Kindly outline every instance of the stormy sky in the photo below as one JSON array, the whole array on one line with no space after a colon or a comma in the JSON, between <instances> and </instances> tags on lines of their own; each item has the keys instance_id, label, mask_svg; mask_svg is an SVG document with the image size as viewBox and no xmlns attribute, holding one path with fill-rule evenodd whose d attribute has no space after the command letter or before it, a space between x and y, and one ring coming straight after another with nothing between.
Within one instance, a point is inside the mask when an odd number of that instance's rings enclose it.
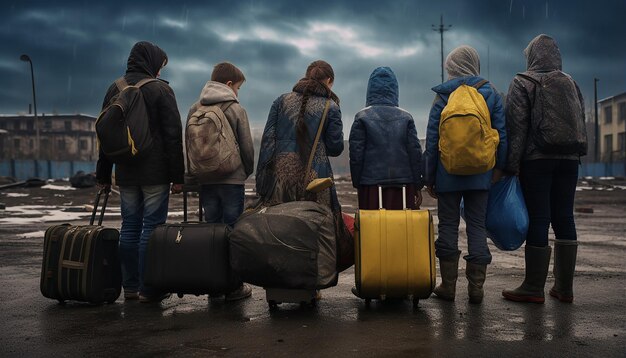
<instances>
[{"instance_id":1,"label":"stormy sky","mask_svg":"<svg viewBox=\"0 0 626 358\"><path fill-rule=\"evenodd\" d=\"M441 82L439 34L432 29L443 14L444 23L453 25L444 35L444 54L463 43L475 47L481 56L481 73L501 91L506 92L513 74L526 69L522 50L535 35L545 33L555 37L561 49L564 71L570 73L581 86L587 107L593 104L593 77L600 78L598 93L600 99L626 91L626 0L568 1L495 0L413 1L295 1L291 0L169 1L3 1L0 16L0 115L26 112L32 100L30 68L18 58L27 53L34 63L38 112L98 114L106 88L125 71L128 53L134 43L141 40L153 41L167 52L170 62L161 74L174 88L181 114L185 116L190 105L195 102L215 63L227 60L241 67L247 79L240 92L240 101L248 111L252 127L262 130L271 104L276 97L290 90L312 60L324 59L335 68L335 91L340 98L346 138L355 113L364 106L367 81L372 70L378 66L390 66L399 78L400 106L412 113L417 122L418 134L423 138L433 93L430 88Z\"/></svg>"}]
</instances>

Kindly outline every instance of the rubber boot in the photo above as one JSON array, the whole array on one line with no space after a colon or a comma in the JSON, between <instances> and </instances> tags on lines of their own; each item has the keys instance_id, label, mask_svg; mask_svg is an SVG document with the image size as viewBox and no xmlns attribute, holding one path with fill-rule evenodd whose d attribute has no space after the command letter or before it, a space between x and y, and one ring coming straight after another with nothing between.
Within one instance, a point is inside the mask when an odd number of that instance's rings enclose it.
<instances>
[{"instance_id":1,"label":"rubber boot","mask_svg":"<svg viewBox=\"0 0 626 358\"><path fill-rule=\"evenodd\" d=\"M468 290L469 302L474 304L478 304L482 303L484 295L483 285L485 281L487 265L485 264L481 265L468 262L466 264L466 277L468 281Z\"/></svg>"},{"instance_id":2,"label":"rubber boot","mask_svg":"<svg viewBox=\"0 0 626 358\"><path fill-rule=\"evenodd\" d=\"M577 250L578 242L575 240L556 240L554 248L554 263L553 272L555 280L554 286L549 290L550 296L557 298L559 301L569 303L573 302L573 280L575 269L577 254Z\"/></svg>"},{"instance_id":3,"label":"rubber boot","mask_svg":"<svg viewBox=\"0 0 626 358\"><path fill-rule=\"evenodd\" d=\"M525 278L522 284L517 289L506 289L501 292L504 298L512 301L521 302L530 302L543 304L545 300L544 290L551 254L551 246L540 247L525 245Z\"/></svg>"},{"instance_id":4,"label":"rubber boot","mask_svg":"<svg viewBox=\"0 0 626 358\"><path fill-rule=\"evenodd\" d=\"M449 301L455 301L456 284L458 276L458 263L460 255L460 251L458 251L456 255L450 256L443 258L439 258L440 268L440 273L442 281L433 291L438 298Z\"/></svg>"}]
</instances>

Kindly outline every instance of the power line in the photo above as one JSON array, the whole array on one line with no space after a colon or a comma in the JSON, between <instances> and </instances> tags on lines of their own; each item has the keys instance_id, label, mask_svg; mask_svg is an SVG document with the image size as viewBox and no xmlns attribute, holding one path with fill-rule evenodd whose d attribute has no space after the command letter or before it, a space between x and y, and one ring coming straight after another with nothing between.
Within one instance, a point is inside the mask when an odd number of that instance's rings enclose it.
<instances>
[{"instance_id":1,"label":"power line","mask_svg":"<svg viewBox=\"0 0 626 358\"><path fill-rule=\"evenodd\" d=\"M444 81L444 56L443 37L443 33L448 30L449 30L452 25L444 25L443 20L443 15L441 14L440 20L440 24L439 26L433 25L432 26L433 31L436 31L440 33L441 39L441 78L442 84Z\"/></svg>"}]
</instances>

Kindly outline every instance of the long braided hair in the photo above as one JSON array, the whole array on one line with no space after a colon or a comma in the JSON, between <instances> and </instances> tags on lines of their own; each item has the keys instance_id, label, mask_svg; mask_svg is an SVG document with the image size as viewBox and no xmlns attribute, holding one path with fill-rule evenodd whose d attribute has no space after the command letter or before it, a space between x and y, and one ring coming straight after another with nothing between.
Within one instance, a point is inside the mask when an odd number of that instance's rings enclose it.
<instances>
[{"instance_id":1,"label":"long braided hair","mask_svg":"<svg viewBox=\"0 0 626 358\"><path fill-rule=\"evenodd\" d=\"M326 89L328 97L338 101L330 89L323 81L330 79L331 83L334 81L334 71L330 64L322 60L318 60L311 63L306 70L305 78L301 79L299 83L306 82L305 88L302 94L302 100L296 124L296 138L298 145L298 150L299 156L303 164L307 164L306 163L310 154L312 144L308 134L308 128L305 121L306 109L310 95L313 89L321 87Z\"/></svg>"}]
</instances>

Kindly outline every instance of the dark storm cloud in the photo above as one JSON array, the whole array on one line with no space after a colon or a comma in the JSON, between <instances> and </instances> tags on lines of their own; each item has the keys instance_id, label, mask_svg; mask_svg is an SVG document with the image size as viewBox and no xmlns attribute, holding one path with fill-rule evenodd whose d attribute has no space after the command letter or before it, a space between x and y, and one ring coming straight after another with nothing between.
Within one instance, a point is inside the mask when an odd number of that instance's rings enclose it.
<instances>
[{"instance_id":1,"label":"dark storm cloud","mask_svg":"<svg viewBox=\"0 0 626 358\"><path fill-rule=\"evenodd\" d=\"M127 55L134 42L141 40L153 41L167 52L170 60L162 75L174 88L182 116L197 98L215 63L226 60L233 62L244 71L247 81L240 93L240 99L248 111L254 127L262 128L271 103L279 94L289 91L311 61L322 57L332 64L336 73L335 90L341 98L345 125L348 130L355 113L364 105L367 80L371 71L378 66L390 66L396 71L400 87L400 105L411 112L417 120L420 136L424 135L426 119L433 94L430 88L440 82L440 38L431 28L443 13L445 23L454 24L445 34L445 54L458 45L467 44L476 48L481 55L482 75L489 78L500 91L505 92L514 73L526 69L522 51L533 37L540 33L547 33L555 37L561 48L565 70L578 80L589 105L593 95L593 77L600 78L599 98L626 91L626 48L622 45L626 27L620 19L626 11L626 3L622 1L533 1L529 0L479 1L388 1L314 1L234 1L137 2L109 1L95 5L87 1L23 1L5 5L0 18L0 114L26 111L31 100L30 75L27 64L18 60L21 53L28 53L34 61L39 112L80 112L94 115L98 113L105 90L113 80L124 72Z\"/></svg>"}]
</instances>

